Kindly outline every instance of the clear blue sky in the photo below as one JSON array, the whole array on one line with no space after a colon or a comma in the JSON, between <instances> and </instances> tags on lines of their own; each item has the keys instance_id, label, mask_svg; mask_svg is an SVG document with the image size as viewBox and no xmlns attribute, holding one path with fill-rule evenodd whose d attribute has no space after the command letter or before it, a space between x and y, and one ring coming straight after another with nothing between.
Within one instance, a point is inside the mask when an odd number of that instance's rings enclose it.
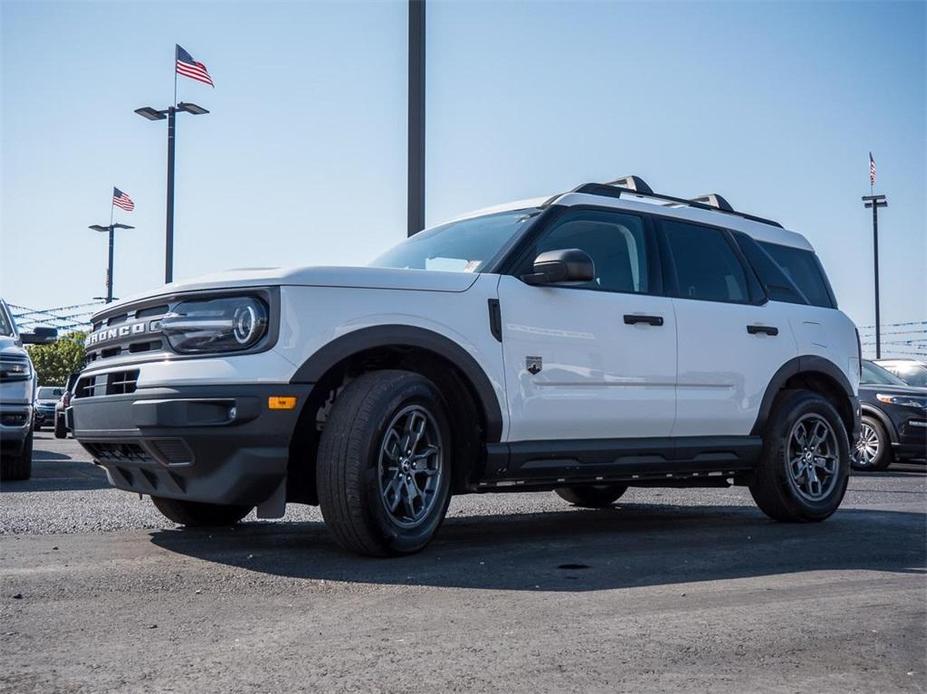
<instances>
[{"instance_id":1,"label":"clear blue sky","mask_svg":"<svg viewBox=\"0 0 927 694\"><path fill-rule=\"evenodd\" d=\"M867 151L873 150L890 204L881 217L884 322L927 318L925 18L925 3L475 3L429 2L427 219L430 224L470 209L632 173L642 175L657 190L682 195L721 191L736 207L778 220L810 237L828 270L842 306L859 324L872 324L871 219L858 197L868 192ZM0 291L9 302L36 307L82 303L104 292L105 236L85 229L91 223L108 223L110 192L114 184L134 197L137 211L116 218L137 227L117 239L116 293L122 296L156 287L163 276L166 127L132 114L139 105L166 106L172 98L174 42L210 67L216 89L181 79L180 97L211 109L211 115L179 117L175 276L181 278L230 267L307 264L361 264L405 236L406 3L269 3L1 2L2 60L2 196L0 200Z\"/></svg>"}]
</instances>

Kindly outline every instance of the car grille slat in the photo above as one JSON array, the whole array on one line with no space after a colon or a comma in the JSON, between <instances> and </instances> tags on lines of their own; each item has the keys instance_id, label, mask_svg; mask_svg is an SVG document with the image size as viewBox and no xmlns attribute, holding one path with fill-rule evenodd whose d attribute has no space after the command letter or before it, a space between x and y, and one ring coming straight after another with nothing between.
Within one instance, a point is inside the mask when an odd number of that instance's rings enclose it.
<instances>
[{"instance_id":1,"label":"car grille slat","mask_svg":"<svg viewBox=\"0 0 927 694\"><path fill-rule=\"evenodd\" d=\"M136 391L139 373L139 369L130 369L83 377L78 380L73 397L76 399L80 398L130 394Z\"/></svg>"}]
</instances>

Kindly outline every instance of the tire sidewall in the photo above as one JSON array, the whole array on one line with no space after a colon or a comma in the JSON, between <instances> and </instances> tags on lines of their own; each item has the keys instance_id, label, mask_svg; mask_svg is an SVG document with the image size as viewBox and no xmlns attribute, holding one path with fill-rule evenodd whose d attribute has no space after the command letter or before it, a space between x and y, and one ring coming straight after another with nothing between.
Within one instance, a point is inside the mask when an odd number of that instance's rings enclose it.
<instances>
[{"instance_id":1,"label":"tire sidewall","mask_svg":"<svg viewBox=\"0 0 927 694\"><path fill-rule=\"evenodd\" d=\"M446 414L447 407L442 396L432 384L423 377L417 377L393 393L366 439L363 452L365 462L362 488L364 497L361 502L372 524L379 532L386 546L395 554L404 554L418 551L428 543L437 531L445 516L451 498L452 458L454 447L450 424ZM410 405L417 405L427 410L434 419L442 439L442 463L443 467L437 499L423 522L414 528L403 527L395 523L384 506L380 497L378 464L381 444L388 427L397 413Z\"/></svg>"},{"instance_id":2,"label":"tire sidewall","mask_svg":"<svg viewBox=\"0 0 927 694\"><path fill-rule=\"evenodd\" d=\"M848 484L851 458L848 437L843 423L833 406L821 397L810 393L799 393L784 401L775 422L772 440L773 444L766 452L764 463L771 466L775 482L792 514L797 518L808 520L822 520L836 511L845 495ZM793 489L789 474L788 446L792 428L797 421L806 414L816 414L824 418L833 430L838 450L838 479L829 495L823 499L814 501L802 497Z\"/></svg>"}]
</instances>

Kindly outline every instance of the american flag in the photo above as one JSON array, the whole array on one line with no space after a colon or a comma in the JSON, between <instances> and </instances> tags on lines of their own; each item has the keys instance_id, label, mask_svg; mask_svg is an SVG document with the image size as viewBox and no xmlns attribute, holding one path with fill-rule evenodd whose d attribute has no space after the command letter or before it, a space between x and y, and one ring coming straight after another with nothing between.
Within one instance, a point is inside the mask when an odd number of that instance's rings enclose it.
<instances>
[{"instance_id":1,"label":"american flag","mask_svg":"<svg viewBox=\"0 0 927 694\"><path fill-rule=\"evenodd\" d=\"M130 212L134 210L134 203L128 195L117 188L114 187L113 192L113 200L112 204L119 207L124 210Z\"/></svg>"},{"instance_id":2,"label":"american flag","mask_svg":"<svg viewBox=\"0 0 927 694\"><path fill-rule=\"evenodd\" d=\"M206 67L203 63L195 61L191 55L184 49L180 46L176 44L176 73L183 76L196 80L214 87L212 79L209 74Z\"/></svg>"},{"instance_id":3,"label":"american flag","mask_svg":"<svg viewBox=\"0 0 927 694\"><path fill-rule=\"evenodd\" d=\"M876 164L874 160L871 151L869 154L870 165L869 166L869 172L870 182L871 186L874 186L876 181Z\"/></svg>"}]
</instances>

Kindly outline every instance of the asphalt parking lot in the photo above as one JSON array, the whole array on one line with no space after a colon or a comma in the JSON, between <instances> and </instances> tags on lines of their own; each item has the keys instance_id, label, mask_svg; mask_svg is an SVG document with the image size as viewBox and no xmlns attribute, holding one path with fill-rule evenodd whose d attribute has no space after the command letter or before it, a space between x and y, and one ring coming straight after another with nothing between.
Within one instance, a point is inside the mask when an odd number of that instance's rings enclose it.
<instances>
[{"instance_id":1,"label":"asphalt parking lot","mask_svg":"<svg viewBox=\"0 0 927 694\"><path fill-rule=\"evenodd\" d=\"M332 543L315 509L292 507L282 522L249 521L228 531L182 531L160 517L147 499L112 490L73 440L57 441L44 431L37 436L34 478L27 482L3 484L0 496L0 690L12 692L45 691L531 691L893 692L927 689L927 583L925 579L927 468L913 463L880 474L853 477L843 509L822 525L783 525L766 520L744 490L631 490L612 510L576 510L550 493L458 497L438 538L424 553L407 559L373 560L347 555Z\"/></svg>"}]
</instances>

